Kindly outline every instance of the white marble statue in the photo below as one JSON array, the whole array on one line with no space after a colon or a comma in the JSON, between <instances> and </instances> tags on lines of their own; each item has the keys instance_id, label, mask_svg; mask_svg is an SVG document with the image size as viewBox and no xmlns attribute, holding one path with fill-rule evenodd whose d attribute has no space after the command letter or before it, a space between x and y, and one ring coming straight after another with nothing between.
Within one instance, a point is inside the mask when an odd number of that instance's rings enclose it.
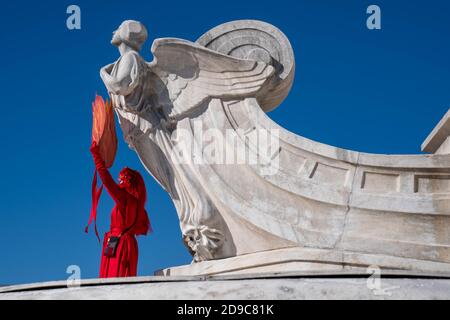
<instances>
[{"instance_id":1,"label":"white marble statue","mask_svg":"<svg viewBox=\"0 0 450 320\"><path fill-rule=\"evenodd\" d=\"M113 35L112 44L118 47L121 56L117 61L102 68L101 75L120 118L120 122L128 142L138 152L146 167L153 176L171 196L177 209L185 241L193 252L195 261L213 259L215 254L223 245L225 238L222 219L196 176L196 170L188 165L183 165L169 159L173 148L172 131L183 122L205 111L213 99L240 100L250 97L256 97L262 92L273 89L272 77L276 69L266 62L238 59L212 51L192 42L178 39L156 39L151 49L155 59L149 64L138 53L147 38L147 29L140 22L128 20L123 22ZM233 255L232 251L220 254Z\"/></svg>"},{"instance_id":2,"label":"white marble statue","mask_svg":"<svg viewBox=\"0 0 450 320\"><path fill-rule=\"evenodd\" d=\"M450 271L450 157L445 146L448 131L438 129L427 141L428 150L441 150L432 155L378 155L346 150L315 142L296 135L278 126L265 114L278 106L288 94L294 78L295 66L293 51L287 37L274 26L260 21L243 20L226 23L210 30L195 42L171 38L156 39L152 46L153 62L147 63L139 52L147 37L146 28L140 22L128 20L122 23L113 36L112 43L119 48L120 59L102 68L101 75L116 110L125 139L137 153L146 169L170 195L176 207L184 240L197 263L189 267L171 268L166 274L196 274L304 270L340 270L365 267L374 264L383 268L429 271ZM248 156L244 162L223 163L204 141L219 141L230 150ZM268 131L268 139L277 141L267 154L261 148L261 136L254 140L254 133ZM193 142L189 162L179 148L181 140ZM231 131L235 140L220 140ZM216 264L213 260L230 258ZM253 156L257 161L249 161Z\"/></svg>"}]
</instances>

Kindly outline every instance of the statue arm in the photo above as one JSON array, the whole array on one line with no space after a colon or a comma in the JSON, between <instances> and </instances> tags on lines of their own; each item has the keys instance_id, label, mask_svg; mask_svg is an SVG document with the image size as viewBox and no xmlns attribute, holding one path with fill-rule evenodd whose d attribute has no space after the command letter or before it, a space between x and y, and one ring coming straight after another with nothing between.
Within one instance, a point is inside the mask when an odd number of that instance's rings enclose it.
<instances>
[{"instance_id":1,"label":"statue arm","mask_svg":"<svg viewBox=\"0 0 450 320\"><path fill-rule=\"evenodd\" d=\"M115 75L112 74L114 64L108 65L100 69L100 75L103 81L107 87L108 91L118 95L122 95L124 96L129 95L138 84L139 74L139 64L135 53L130 52L122 56L121 59L116 62L118 64L117 71Z\"/></svg>"}]
</instances>

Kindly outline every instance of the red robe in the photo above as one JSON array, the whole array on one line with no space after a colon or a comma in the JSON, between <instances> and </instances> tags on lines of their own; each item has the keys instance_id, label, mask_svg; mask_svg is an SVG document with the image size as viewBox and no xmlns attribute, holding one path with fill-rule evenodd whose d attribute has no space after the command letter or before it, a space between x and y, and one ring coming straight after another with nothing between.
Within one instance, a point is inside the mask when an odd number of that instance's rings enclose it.
<instances>
[{"instance_id":1,"label":"red robe","mask_svg":"<svg viewBox=\"0 0 450 320\"><path fill-rule=\"evenodd\" d=\"M92 153L97 171L106 189L113 199L115 204L111 214L111 218L110 231L105 233L103 243L99 278L118 277L137 276L138 246L135 236L148 233L149 227L148 219L139 219L135 220L137 212L138 199L117 184L106 167L99 153L94 149ZM133 225L135 223L133 227L120 237L115 257L108 257L103 254L109 235L117 236L127 228Z\"/></svg>"}]
</instances>

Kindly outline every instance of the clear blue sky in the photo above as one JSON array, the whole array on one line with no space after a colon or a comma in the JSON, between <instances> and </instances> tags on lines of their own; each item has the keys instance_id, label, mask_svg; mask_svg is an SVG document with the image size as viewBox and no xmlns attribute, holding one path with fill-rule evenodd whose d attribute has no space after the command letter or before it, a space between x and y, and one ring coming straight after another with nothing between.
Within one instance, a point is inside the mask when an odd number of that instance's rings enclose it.
<instances>
[{"instance_id":1,"label":"clear blue sky","mask_svg":"<svg viewBox=\"0 0 450 320\"><path fill-rule=\"evenodd\" d=\"M100 247L93 233L87 235L83 232L90 210L90 185L94 166L89 151L91 128L91 102L96 91L106 97L106 92L98 74L99 67L116 60L118 51L109 44L112 31L125 19L141 20L148 28L149 40L143 49L143 57L152 60L149 50L152 40L159 37L177 37L194 41L207 30L221 23L237 19L258 19L274 24L288 36L294 48L297 67L295 83L288 99L277 109L268 115L279 124L300 135L325 143L354 150L379 153L419 153L421 143L450 106L450 1L334 1L264 1L227 0L223 1L111 1L59 1L55 4L44 1L26 3L17 1L2 2L0 25L2 46L1 61L1 151L0 164L2 169L0 223L0 284L6 284L65 279L67 265L80 265L82 278L97 277L99 267ZM149 199L147 207L155 232L150 237L140 237L139 275L150 275L157 269L191 262L182 243L176 213L169 196L146 174ZM120 128L118 158L112 170L114 176L125 165L144 171L136 155L123 143ZM380 5L382 12L382 30L372 32L366 28L366 7L371 4ZM66 27L66 7L71 4L80 5L82 13L82 30L70 32ZM99 210L99 228L102 233L108 228L112 202L104 193Z\"/></svg>"}]
</instances>

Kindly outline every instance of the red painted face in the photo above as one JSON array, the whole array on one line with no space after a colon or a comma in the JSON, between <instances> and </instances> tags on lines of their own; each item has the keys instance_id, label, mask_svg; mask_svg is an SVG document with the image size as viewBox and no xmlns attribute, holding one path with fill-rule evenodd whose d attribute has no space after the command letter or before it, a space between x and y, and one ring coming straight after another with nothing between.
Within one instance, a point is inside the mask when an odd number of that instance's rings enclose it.
<instances>
[{"instance_id":1,"label":"red painted face","mask_svg":"<svg viewBox=\"0 0 450 320\"><path fill-rule=\"evenodd\" d=\"M123 188L127 190L130 190L132 186L132 176L127 169L123 169L119 174L119 187Z\"/></svg>"}]
</instances>

